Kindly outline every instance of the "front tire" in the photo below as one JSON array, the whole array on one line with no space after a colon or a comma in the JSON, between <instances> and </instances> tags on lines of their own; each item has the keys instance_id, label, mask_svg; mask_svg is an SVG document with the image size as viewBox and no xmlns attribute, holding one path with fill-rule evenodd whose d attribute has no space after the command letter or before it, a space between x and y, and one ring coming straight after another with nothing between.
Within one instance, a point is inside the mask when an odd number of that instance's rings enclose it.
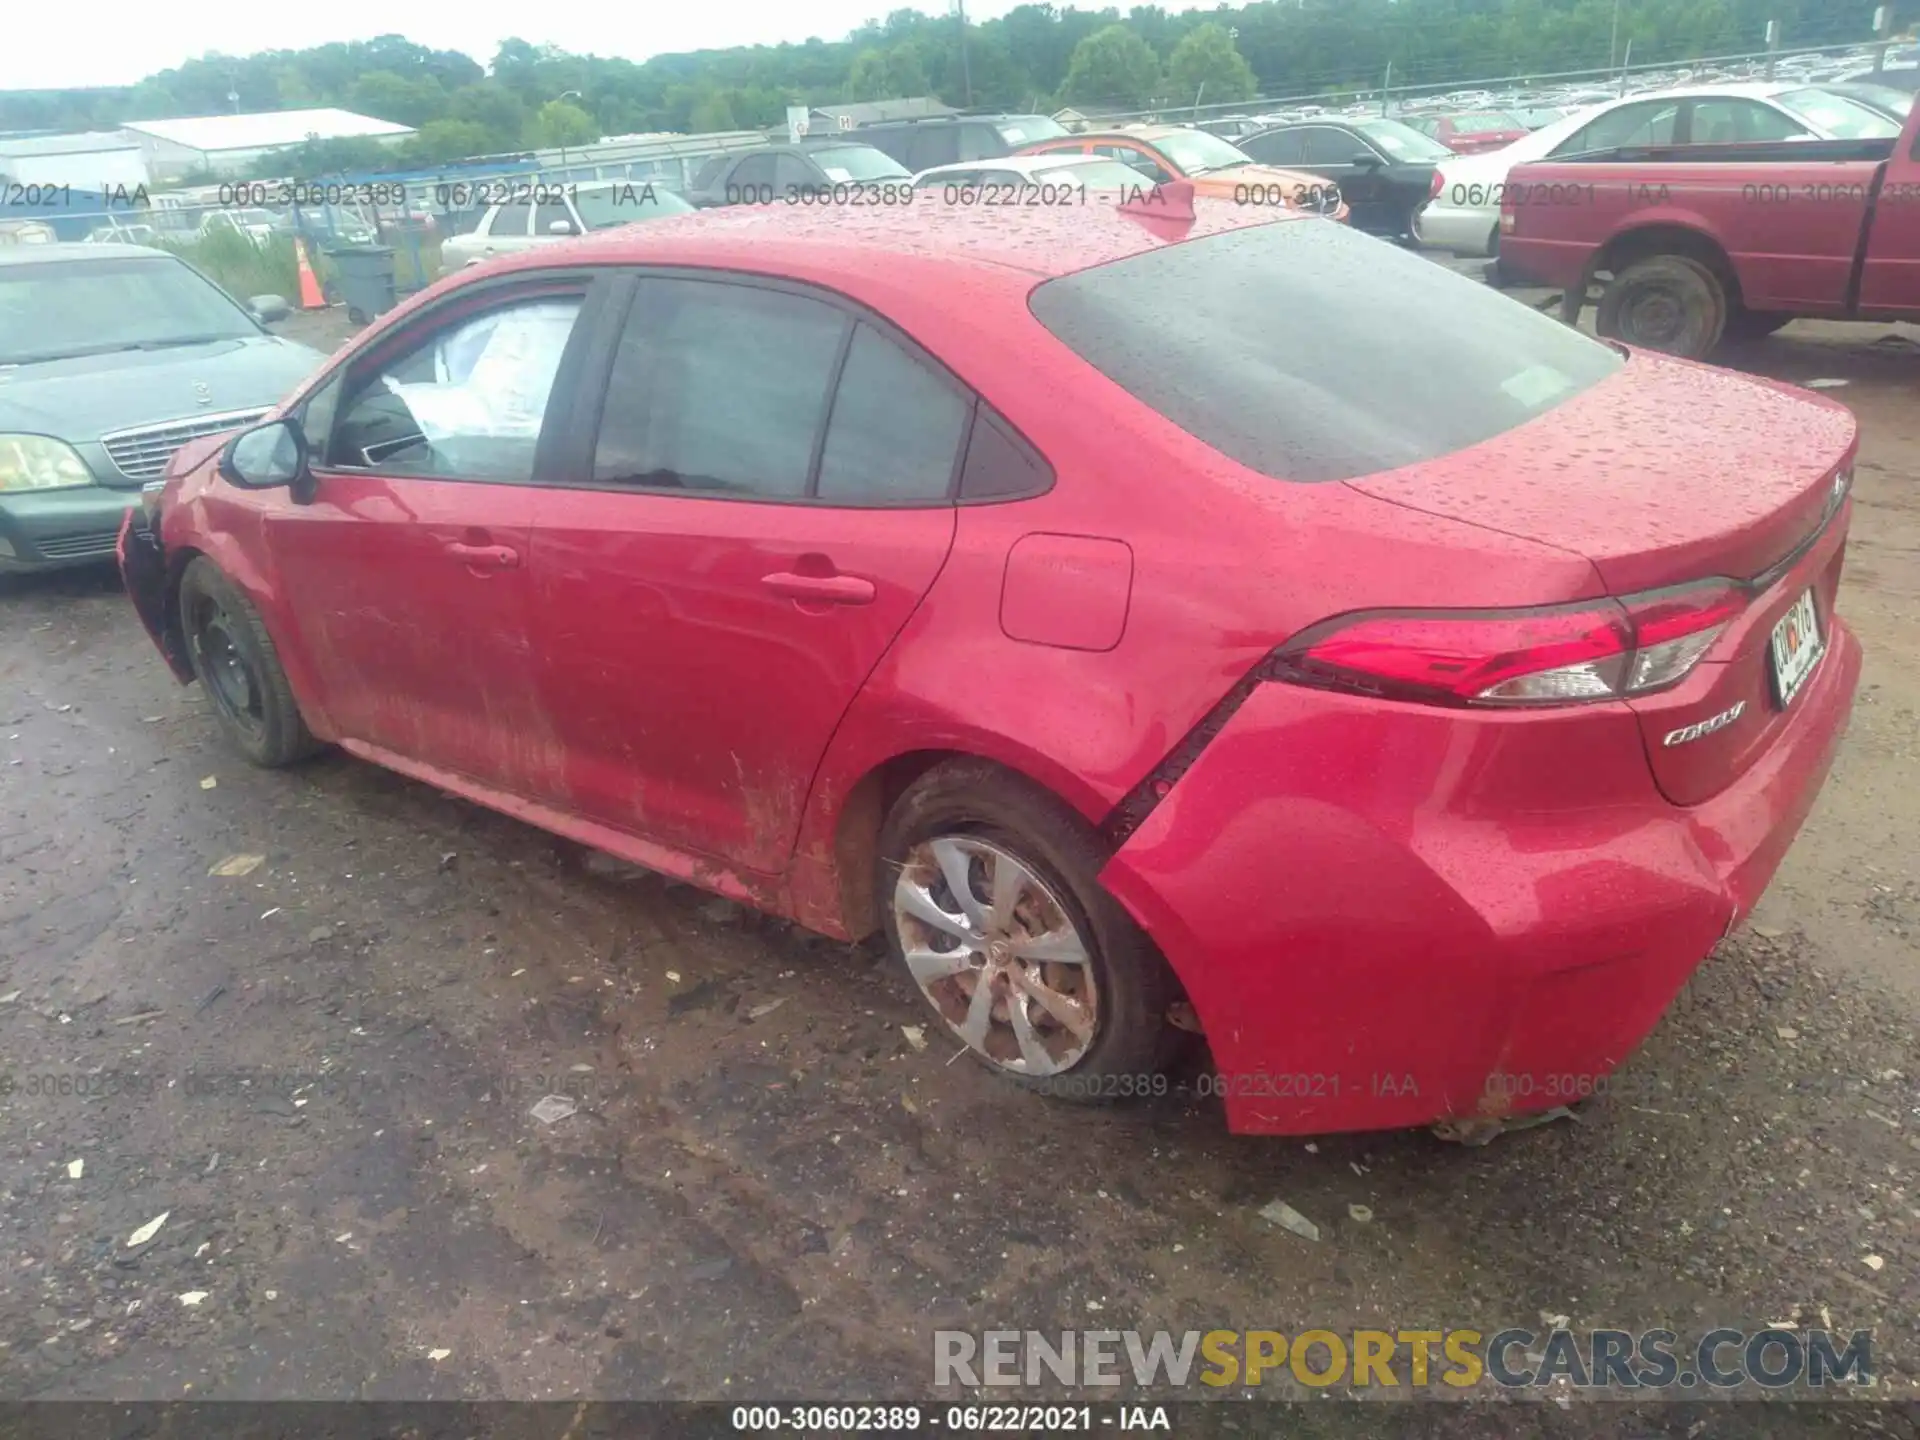
<instances>
[{"instance_id":1,"label":"front tire","mask_svg":"<svg viewBox=\"0 0 1920 1440\"><path fill-rule=\"evenodd\" d=\"M889 948L943 1023L976 1060L1018 1087L1090 1102L1154 1093L1154 1079L1175 1055L1181 1036L1165 1019L1179 987L1150 939L1096 879L1107 858L1097 838L1081 819L1053 797L985 761L951 761L933 768L902 795L882 826L877 855L876 895Z\"/></svg>"},{"instance_id":2,"label":"front tire","mask_svg":"<svg viewBox=\"0 0 1920 1440\"><path fill-rule=\"evenodd\" d=\"M1727 327L1729 308L1725 287L1707 266L1681 255L1657 255L1632 263L1614 275L1602 294L1597 308L1596 331L1601 336L1639 347L1690 359L1703 359L1718 345Z\"/></svg>"},{"instance_id":3,"label":"front tire","mask_svg":"<svg viewBox=\"0 0 1920 1440\"><path fill-rule=\"evenodd\" d=\"M184 569L178 591L180 623L193 673L209 696L222 731L250 762L264 768L278 768L308 757L322 748L306 726L272 641L255 607L206 556L197 556Z\"/></svg>"}]
</instances>

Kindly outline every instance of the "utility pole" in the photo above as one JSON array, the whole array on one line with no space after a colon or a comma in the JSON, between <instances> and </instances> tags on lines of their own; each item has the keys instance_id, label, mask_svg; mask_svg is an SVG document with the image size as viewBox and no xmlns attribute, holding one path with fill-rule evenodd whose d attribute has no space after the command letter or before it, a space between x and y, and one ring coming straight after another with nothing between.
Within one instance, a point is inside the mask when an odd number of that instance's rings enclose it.
<instances>
[{"instance_id":1,"label":"utility pole","mask_svg":"<svg viewBox=\"0 0 1920 1440\"><path fill-rule=\"evenodd\" d=\"M1609 69L1613 69L1618 52L1617 43L1621 0L1614 0L1612 15L1612 26L1610 34Z\"/></svg>"},{"instance_id":2,"label":"utility pole","mask_svg":"<svg viewBox=\"0 0 1920 1440\"><path fill-rule=\"evenodd\" d=\"M964 0L953 0L959 27L960 56L962 69L965 108L971 109L973 105L967 35L967 23L964 5Z\"/></svg>"},{"instance_id":3,"label":"utility pole","mask_svg":"<svg viewBox=\"0 0 1920 1440\"><path fill-rule=\"evenodd\" d=\"M1768 81L1774 77L1776 58L1779 47L1781 29L1779 20L1769 20L1766 25L1765 38L1767 49L1767 57L1765 65L1765 74Z\"/></svg>"},{"instance_id":4,"label":"utility pole","mask_svg":"<svg viewBox=\"0 0 1920 1440\"><path fill-rule=\"evenodd\" d=\"M1198 88L1193 108L1193 116L1196 124L1199 120L1201 102L1203 98L1206 82L1203 80Z\"/></svg>"},{"instance_id":5,"label":"utility pole","mask_svg":"<svg viewBox=\"0 0 1920 1440\"><path fill-rule=\"evenodd\" d=\"M1618 93L1624 96L1628 85L1628 72L1631 62L1632 37L1628 38L1618 77Z\"/></svg>"},{"instance_id":6,"label":"utility pole","mask_svg":"<svg viewBox=\"0 0 1920 1440\"><path fill-rule=\"evenodd\" d=\"M1873 31L1877 40L1874 70L1876 74L1884 69L1891 35L1893 17L1891 4L1883 4L1876 8L1873 18Z\"/></svg>"},{"instance_id":7,"label":"utility pole","mask_svg":"<svg viewBox=\"0 0 1920 1440\"><path fill-rule=\"evenodd\" d=\"M1391 90L1393 63L1390 58L1386 66L1381 97L1381 113L1383 117L1389 113L1391 102Z\"/></svg>"}]
</instances>

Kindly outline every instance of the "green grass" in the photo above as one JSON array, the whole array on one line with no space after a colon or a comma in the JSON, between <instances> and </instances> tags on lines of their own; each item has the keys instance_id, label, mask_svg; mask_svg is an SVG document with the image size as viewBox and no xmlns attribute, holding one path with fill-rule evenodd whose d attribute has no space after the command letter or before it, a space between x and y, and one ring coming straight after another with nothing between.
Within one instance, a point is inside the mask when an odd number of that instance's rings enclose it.
<instances>
[{"instance_id":1,"label":"green grass","mask_svg":"<svg viewBox=\"0 0 1920 1440\"><path fill-rule=\"evenodd\" d=\"M259 246L242 234L231 232L190 239L161 239L160 246L188 261L244 305L253 295L276 294L296 303L298 298L298 276L291 237L275 236Z\"/></svg>"},{"instance_id":2,"label":"green grass","mask_svg":"<svg viewBox=\"0 0 1920 1440\"><path fill-rule=\"evenodd\" d=\"M225 232L203 237L159 240L159 245L188 261L243 304L256 295L277 294L296 306L299 302L299 279L292 238L277 234L258 246L237 232ZM401 296L431 284L441 275L440 241L423 238L415 245L401 239L392 245L397 291ZM334 298L330 264L321 240L309 245L309 259L325 293Z\"/></svg>"}]
</instances>

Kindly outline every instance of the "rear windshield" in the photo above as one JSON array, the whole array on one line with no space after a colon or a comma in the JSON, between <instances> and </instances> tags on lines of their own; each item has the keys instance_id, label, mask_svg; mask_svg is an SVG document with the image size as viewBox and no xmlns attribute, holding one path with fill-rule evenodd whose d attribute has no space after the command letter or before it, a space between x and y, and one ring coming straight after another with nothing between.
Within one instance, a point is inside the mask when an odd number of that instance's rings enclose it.
<instances>
[{"instance_id":1,"label":"rear windshield","mask_svg":"<svg viewBox=\"0 0 1920 1440\"><path fill-rule=\"evenodd\" d=\"M1899 122L1844 97L1816 88L1809 88L1785 93L1776 97L1776 103L1814 126L1825 136L1836 139L1896 139L1903 129Z\"/></svg>"},{"instance_id":2,"label":"rear windshield","mask_svg":"<svg viewBox=\"0 0 1920 1440\"><path fill-rule=\"evenodd\" d=\"M1260 225L1176 244L1045 282L1032 293L1032 313L1052 334L1138 399L1213 448L1271 478L1295 481L1341 480L1426 461L1484 442L1548 412L1617 371L1624 362L1615 350L1441 265L1331 222L1303 220Z\"/></svg>"}]
</instances>

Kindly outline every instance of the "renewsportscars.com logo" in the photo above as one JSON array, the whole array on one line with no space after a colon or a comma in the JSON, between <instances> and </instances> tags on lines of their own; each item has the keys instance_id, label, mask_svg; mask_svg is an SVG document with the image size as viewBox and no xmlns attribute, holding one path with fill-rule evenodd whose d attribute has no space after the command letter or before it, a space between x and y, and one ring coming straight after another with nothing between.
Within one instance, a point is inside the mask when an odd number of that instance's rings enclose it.
<instances>
[{"instance_id":1,"label":"renewsportscars.com logo","mask_svg":"<svg viewBox=\"0 0 1920 1440\"><path fill-rule=\"evenodd\" d=\"M1257 1388L1265 1384L1376 1389L1440 1386L1463 1390L1488 1383L1506 1389L1555 1386L1628 1391L1808 1387L1873 1384L1871 1331L1855 1330L1843 1339L1826 1329L1710 1330L1689 1344L1672 1330L1562 1329L1544 1330L1413 1329L1196 1331L944 1331L934 1332L934 1385L997 1386Z\"/></svg>"}]
</instances>

